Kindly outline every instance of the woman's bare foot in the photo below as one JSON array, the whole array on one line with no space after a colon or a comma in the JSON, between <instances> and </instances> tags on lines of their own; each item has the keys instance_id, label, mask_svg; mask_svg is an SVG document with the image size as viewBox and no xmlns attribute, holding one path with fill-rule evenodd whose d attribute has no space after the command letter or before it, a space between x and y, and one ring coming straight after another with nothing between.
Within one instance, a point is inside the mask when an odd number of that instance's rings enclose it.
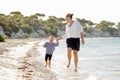
<instances>
[{"instance_id":1,"label":"woman's bare foot","mask_svg":"<svg viewBox=\"0 0 120 80\"><path fill-rule=\"evenodd\" d=\"M74 70L76 73L78 71L76 67Z\"/></svg>"}]
</instances>

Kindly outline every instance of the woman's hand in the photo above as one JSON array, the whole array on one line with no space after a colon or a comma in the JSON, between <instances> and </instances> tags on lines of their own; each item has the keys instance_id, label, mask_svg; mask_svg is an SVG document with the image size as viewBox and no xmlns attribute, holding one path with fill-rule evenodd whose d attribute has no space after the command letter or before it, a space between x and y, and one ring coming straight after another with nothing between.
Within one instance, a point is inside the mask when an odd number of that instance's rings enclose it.
<instances>
[{"instance_id":1,"label":"woman's hand","mask_svg":"<svg viewBox=\"0 0 120 80\"><path fill-rule=\"evenodd\" d=\"M80 33L81 37L82 46L83 44L84 46L85 42L83 33Z\"/></svg>"},{"instance_id":2,"label":"woman's hand","mask_svg":"<svg viewBox=\"0 0 120 80\"><path fill-rule=\"evenodd\" d=\"M59 40L57 41L64 39L62 38L58 37L60 38L55 39L57 40Z\"/></svg>"},{"instance_id":3,"label":"woman's hand","mask_svg":"<svg viewBox=\"0 0 120 80\"><path fill-rule=\"evenodd\" d=\"M85 40L83 38L82 40L82 45L84 45L85 44Z\"/></svg>"}]
</instances>

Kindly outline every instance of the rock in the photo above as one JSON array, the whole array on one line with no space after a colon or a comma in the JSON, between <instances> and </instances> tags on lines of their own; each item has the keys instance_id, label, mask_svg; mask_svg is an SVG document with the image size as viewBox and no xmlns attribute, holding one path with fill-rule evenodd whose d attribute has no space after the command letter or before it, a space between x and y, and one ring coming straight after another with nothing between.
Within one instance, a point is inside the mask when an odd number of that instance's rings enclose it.
<instances>
[{"instance_id":1,"label":"rock","mask_svg":"<svg viewBox=\"0 0 120 80\"><path fill-rule=\"evenodd\" d=\"M60 36L64 36L65 32L65 31L58 30L57 35Z\"/></svg>"},{"instance_id":2,"label":"rock","mask_svg":"<svg viewBox=\"0 0 120 80\"><path fill-rule=\"evenodd\" d=\"M4 31L2 26L0 26L0 35L5 35Z\"/></svg>"},{"instance_id":3,"label":"rock","mask_svg":"<svg viewBox=\"0 0 120 80\"><path fill-rule=\"evenodd\" d=\"M91 36L94 37L100 37L100 36L102 32L98 30L94 30L91 32Z\"/></svg>"},{"instance_id":4,"label":"rock","mask_svg":"<svg viewBox=\"0 0 120 80\"><path fill-rule=\"evenodd\" d=\"M47 35L44 30L40 29L36 30L38 31L34 31L31 33L30 34L31 37L36 38L43 37Z\"/></svg>"},{"instance_id":5,"label":"rock","mask_svg":"<svg viewBox=\"0 0 120 80\"><path fill-rule=\"evenodd\" d=\"M28 38L30 36L26 33L23 33L25 32L21 29L18 29L20 30L16 33L12 32L11 37L12 38Z\"/></svg>"},{"instance_id":6,"label":"rock","mask_svg":"<svg viewBox=\"0 0 120 80\"><path fill-rule=\"evenodd\" d=\"M118 35L118 31L114 31L112 32L111 33L112 38L113 37L117 37Z\"/></svg>"},{"instance_id":7,"label":"rock","mask_svg":"<svg viewBox=\"0 0 120 80\"><path fill-rule=\"evenodd\" d=\"M110 37L110 35L111 37L110 32L106 31L105 32L100 30L93 30L90 32L84 31L85 38L86 37Z\"/></svg>"},{"instance_id":8,"label":"rock","mask_svg":"<svg viewBox=\"0 0 120 80\"><path fill-rule=\"evenodd\" d=\"M117 32L117 36L120 37L120 30L118 31Z\"/></svg>"},{"instance_id":9,"label":"rock","mask_svg":"<svg viewBox=\"0 0 120 80\"><path fill-rule=\"evenodd\" d=\"M36 31L41 35L45 35L46 34L44 30L40 29Z\"/></svg>"},{"instance_id":10,"label":"rock","mask_svg":"<svg viewBox=\"0 0 120 80\"><path fill-rule=\"evenodd\" d=\"M84 36L86 37L90 37L91 36L90 33L89 33L86 31L84 31Z\"/></svg>"},{"instance_id":11,"label":"rock","mask_svg":"<svg viewBox=\"0 0 120 80\"><path fill-rule=\"evenodd\" d=\"M11 38L15 38L15 33L13 32L12 31Z\"/></svg>"},{"instance_id":12,"label":"rock","mask_svg":"<svg viewBox=\"0 0 120 80\"><path fill-rule=\"evenodd\" d=\"M110 37L110 33L107 31L106 31L102 33L101 36L102 37Z\"/></svg>"},{"instance_id":13,"label":"rock","mask_svg":"<svg viewBox=\"0 0 120 80\"><path fill-rule=\"evenodd\" d=\"M40 37L38 33L37 32L34 32L30 33L30 35L32 38L36 38Z\"/></svg>"}]
</instances>

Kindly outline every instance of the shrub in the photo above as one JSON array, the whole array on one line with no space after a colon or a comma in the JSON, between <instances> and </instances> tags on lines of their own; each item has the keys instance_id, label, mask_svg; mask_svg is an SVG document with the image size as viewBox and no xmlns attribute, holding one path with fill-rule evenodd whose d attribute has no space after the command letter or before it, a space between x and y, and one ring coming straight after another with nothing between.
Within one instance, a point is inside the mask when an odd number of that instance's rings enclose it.
<instances>
[{"instance_id":1,"label":"shrub","mask_svg":"<svg viewBox=\"0 0 120 80\"><path fill-rule=\"evenodd\" d=\"M0 42L5 42L5 36L1 35L0 36Z\"/></svg>"}]
</instances>

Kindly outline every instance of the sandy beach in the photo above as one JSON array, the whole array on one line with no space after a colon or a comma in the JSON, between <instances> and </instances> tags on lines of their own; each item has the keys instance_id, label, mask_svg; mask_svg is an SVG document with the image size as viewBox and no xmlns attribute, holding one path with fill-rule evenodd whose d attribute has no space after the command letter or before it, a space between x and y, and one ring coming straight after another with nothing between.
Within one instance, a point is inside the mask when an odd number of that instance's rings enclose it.
<instances>
[{"instance_id":1,"label":"sandy beach","mask_svg":"<svg viewBox=\"0 0 120 80\"><path fill-rule=\"evenodd\" d=\"M4 42L0 43L0 80L56 80L56 77L49 69L45 69L44 66L43 61L40 61L40 54L37 50L37 49L39 46L40 40L38 39L14 39L12 40L6 40L6 42Z\"/></svg>"}]
</instances>

